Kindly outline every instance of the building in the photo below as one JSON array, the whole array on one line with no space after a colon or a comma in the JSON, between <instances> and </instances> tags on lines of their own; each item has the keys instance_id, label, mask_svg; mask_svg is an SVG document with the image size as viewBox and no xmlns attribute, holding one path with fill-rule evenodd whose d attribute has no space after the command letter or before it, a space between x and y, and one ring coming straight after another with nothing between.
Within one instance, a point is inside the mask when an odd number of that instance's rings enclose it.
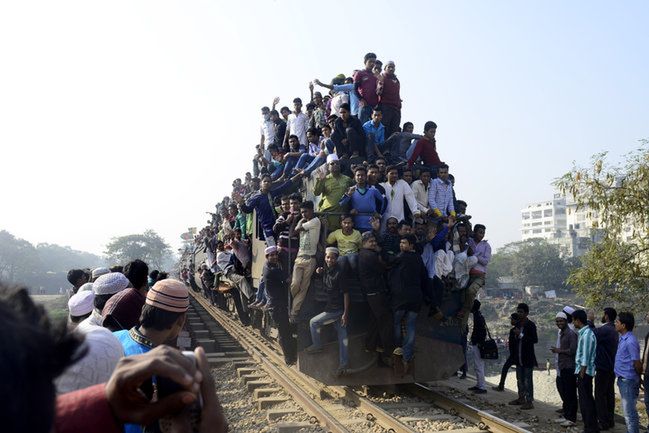
<instances>
[{"instance_id":1,"label":"building","mask_svg":"<svg viewBox=\"0 0 649 433\"><path fill-rule=\"evenodd\" d=\"M567 225L566 218L566 198L556 193L553 200L543 202L533 203L521 210L522 222L522 241L535 238L541 238L551 240L564 236Z\"/></svg>"}]
</instances>

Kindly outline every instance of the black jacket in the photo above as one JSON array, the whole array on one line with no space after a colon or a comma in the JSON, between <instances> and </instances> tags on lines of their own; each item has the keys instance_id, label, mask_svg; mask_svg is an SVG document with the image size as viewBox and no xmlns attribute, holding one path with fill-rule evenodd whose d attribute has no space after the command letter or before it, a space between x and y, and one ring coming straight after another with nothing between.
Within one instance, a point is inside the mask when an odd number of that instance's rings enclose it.
<instances>
[{"instance_id":1,"label":"black jacket","mask_svg":"<svg viewBox=\"0 0 649 433\"><path fill-rule=\"evenodd\" d=\"M426 289L428 275L421 256L415 252L402 252L397 257L395 261L395 267L391 270L389 279L390 283L391 305L393 311L402 310L413 311L418 312L422 304L424 292Z\"/></svg>"},{"instance_id":2,"label":"black jacket","mask_svg":"<svg viewBox=\"0 0 649 433\"><path fill-rule=\"evenodd\" d=\"M364 295L376 293L387 293L387 288L385 274L385 267L380 261L378 252L371 249L361 248L358 253L358 278L359 276L361 290Z\"/></svg>"},{"instance_id":3,"label":"black jacket","mask_svg":"<svg viewBox=\"0 0 649 433\"><path fill-rule=\"evenodd\" d=\"M270 306L276 308L287 307L288 303L288 293L287 274L280 264L273 266L268 263L264 264L263 273L265 288L268 300Z\"/></svg>"},{"instance_id":4,"label":"black jacket","mask_svg":"<svg viewBox=\"0 0 649 433\"><path fill-rule=\"evenodd\" d=\"M480 311L478 311L473 313L473 328L471 336L470 341L472 345L477 345L485 342L487 335L487 331L486 322L483 316Z\"/></svg>"},{"instance_id":5,"label":"black jacket","mask_svg":"<svg viewBox=\"0 0 649 433\"><path fill-rule=\"evenodd\" d=\"M614 369L614 365L618 344L619 336L613 323L607 323L599 328L594 329L597 341L595 363L597 370L600 370L612 372Z\"/></svg>"},{"instance_id":6,"label":"black jacket","mask_svg":"<svg viewBox=\"0 0 649 433\"><path fill-rule=\"evenodd\" d=\"M517 352L515 355L515 365L519 365L523 367L532 368L536 367L538 364L535 355L534 346L538 341L537 331L535 323L528 319L527 319L522 328L521 333L518 338Z\"/></svg>"}]
</instances>

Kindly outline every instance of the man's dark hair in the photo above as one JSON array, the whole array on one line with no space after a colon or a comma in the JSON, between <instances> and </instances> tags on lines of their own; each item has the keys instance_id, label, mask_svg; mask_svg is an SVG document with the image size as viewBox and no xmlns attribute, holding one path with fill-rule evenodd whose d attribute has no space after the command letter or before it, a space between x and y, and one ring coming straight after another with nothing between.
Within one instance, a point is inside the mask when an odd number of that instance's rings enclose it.
<instances>
[{"instance_id":1,"label":"man's dark hair","mask_svg":"<svg viewBox=\"0 0 649 433\"><path fill-rule=\"evenodd\" d=\"M302 102L301 98L297 97L293 99L293 103L296 104L294 103L298 103L302 104Z\"/></svg>"},{"instance_id":2,"label":"man's dark hair","mask_svg":"<svg viewBox=\"0 0 649 433\"><path fill-rule=\"evenodd\" d=\"M364 62L366 62L370 59L376 59L377 57L378 56L374 53L370 52L364 56Z\"/></svg>"},{"instance_id":3,"label":"man's dark hair","mask_svg":"<svg viewBox=\"0 0 649 433\"><path fill-rule=\"evenodd\" d=\"M437 168L442 169L447 169L448 171L449 167L446 163L441 163L441 165Z\"/></svg>"},{"instance_id":4,"label":"man's dark hair","mask_svg":"<svg viewBox=\"0 0 649 433\"><path fill-rule=\"evenodd\" d=\"M318 131L317 129L312 127L312 128L307 129L306 133L310 133L315 136L318 136Z\"/></svg>"},{"instance_id":5,"label":"man's dark hair","mask_svg":"<svg viewBox=\"0 0 649 433\"><path fill-rule=\"evenodd\" d=\"M76 286L77 281L81 278L86 274L84 270L80 269L73 269L68 271L67 275L67 279L69 283Z\"/></svg>"},{"instance_id":6,"label":"man's dark hair","mask_svg":"<svg viewBox=\"0 0 649 433\"><path fill-rule=\"evenodd\" d=\"M264 112L270 112L270 108L266 106L265 106L261 108L261 111Z\"/></svg>"},{"instance_id":7,"label":"man's dark hair","mask_svg":"<svg viewBox=\"0 0 649 433\"><path fill-rule=\"evenodd\" d=\"M425 166L421 168L419 174L419 176L420 178L423 173L427 173L432 176L432 174L431 169Z\"/></svg>"},{"instance_id":8,"label":"man's dark hair","mask_svg":"<svg viewBox=\"0 0 649 433\"><path fill-rule=\"evenodd\" d=\"M146 304L142 307L142 311L140 317L140 325L146 329L152 329L162 331L170 329L180 316L186 313L179 313L163 310L153 306Z\"/></svg>"},{"instance_id":9,"label":"man's dark hair","mask_svg":"<svg viewBox=\"0 0 649 433\"><path fill-rule=\"evenodd\" d=\"M350 107L349 103L342 103L339 108L340 109L346 109L344 110L349 111L351 110Z\"/></svg>"},{"instance_id":10,"label":"man's dark hair","mask_svg":"<svg viewBox=\"0 0 649 433\"><path fill-rule=\"evenodd\" d=\"M408 126L412 126L414 129L414 124L411 122L405 122L402 127L402 130L406 130L404 129Z\"/></svg>"},{"instance_id":11,"label":"man's dark hair","mask_svg":"<svg viewBox=\"0 0 649 433\"><path fill-rule=\"evenodd\" d=\"M0 418L3 422L2 431L8 433L28 432L33 433L51 433L55 414L56 389L53 380L67 368L85 355L86 350L79 350L83 340L74 333L68 333L64 321L54 324L49 319L43 307L34 303L26 288L11 288L0 284L0 363L0 387L3 392L5 404L0 405Z\"/></svg>"},{"instance_id":12,"label":"man's dark hair","mask_svg":"<svg viewBox=\"0 0 649 433\"><path fill-rule=\"evenodd\" d=\"M362 165L357 165L353 170L354 174L359 171L363 171L363 172L367 173L367 171L366 167Z\"/></svg>"},{"instance_id":13,"label":"man's dark hair","mask_svg":"<svg viewBox=\"0 0 649 433\"><path fill-rule=\"evenodd\" d=\"M615 320L617 316L617 311L615 310L616 309L611 307L608 307L604 308L604 314L608 317L609 321L613 321Z\"/></svg>"},{"instance_id":14,"label":"man's dark hair","mask_svg":"<svg viewBox=\"0 0 649 433\"><path fill-rule=\"evenodd\" d=\"M273 144L273 145L268 146L267 150L270 152L275 152L279 151L279 150L278 146ZM290 139L290 136L289 137Z\"/></svg>"},{"instance_id":15,"label":"man's dark hair","mask_svg":"<svg viewBox=\"0 0 649 433\"><path fill-rule=\"evenodd\" d=\"M381 105L377 105L373 107L373 111L376 112L380 112L381 114L383 110Z\"/></svg>"},{"instance_id":16,"label":"man's dark hair","mask_svg":"<svg viewBox=\"0 0 649 433\"><path fill-rule=\"evenodd\" d=\"M486 231L486 229L485 225L481 224L475 224L474 226L474 230L481 229L482 229Z\"/></svg>"},{"instance_id":17,"label":"man's dark hair","mask_svg":"<svg viewBox=\"0 0 649 433\"><path fill-rule=\"evenodd\" d=\"M284 106L282 108L281 106L280 113L286 111L290 112L290 109L288 107Z\"/></svg>"},{"instance_id":18,"label":"man's dark hair","mask_svg":"<svg viewBox=\"0 0 649 433\"><path fill-rule=\"evenodd\" d=\"M292 139L295 139L298 143L299 145L299 137L297 135L293 134L289 135L288 140Z\"/></svg>"},{"instance_id":19,"label":"man's dark hair","mask_svg":"<svg viewBox=\"0 0 649 433\"><path fill-rule=\"evenodd\" d=\"M306 104L306 110L314 110L316 106L314 103L310 102Z\"/></svg>"},{"instance_id":20,"label":"man's dark hair","mask_svg":"<svg viewBox=\"0 0 649 433\"><path fill-rule=\"evenodd\" d=\"M353 222L353 218L352 215L344 213L345 214L340 215L340 222L342 222L344 220L350 218Z\"/></svg>"},{"instance_id":21,"label":"man's dark hair","mask_svg":"<svg viewBox=\"0 0 649 433\"><path fill-rule=\"evenodd\" d=\"M263 179L267 178L271 180L272 183L272 178L270 174L263 174L261 177L261 181L263 181Z\"/></svg>"},{"instance_id":22,"label":"man's dark hair","mask_svg":"<svg viewBox=\"0 0 649 433\"><path fill-rule=\"evenodd\" d=\"M123 266L121 265L113 265L115 266L111 266L109 269L111 273L115 272L119 273L123 273Z\"/></svg>"},{"instance_id":23,"label":"man's dark hair","mask_svg":"<svg viewBox=\"0 0 649 433\"><path fill-rule=\"evenodd\" d=\"M386 168L386 174L390 172L391 171L396 170L398 175L400 174L399 169L399 167L395 165L391 165Z\"/></svg>"},{"instance_id":24,"label":"man's dark hair","mask_svg":"<svg viewBox=\"0 0 649 433\"><path fill-rule=\"evenodd\" d=\"M525 303L519 303L517 306L517 310L519 309L523 310L526 314L529 314L529 306Z\"/></svg>"},{"instance_id":25,"label":"man's dark hair","mask_svg":"<svg viewBox=\"0 0 649 433\"><path fill-rule=\"evenodd\" d=\"M404 226L411 226L404 220L400 220L402 221L399 221L397 225L398 229L400 229Z\"/></svg>"},{"instance_id":26,"label":"man's dark hair","mask_svg":"<svg viewBox=\"0 0 649 433\"><path fill-rule=\"evenodd\" d=\"M412 234L408 234L408 235L403 236L402 235L401 240L405 240L409 242L411 245L415 245L417 242L416 236Z\"/></svg>"},{"instance_id":27,"label":"man's dark hair","mask_svg":"<svg viewBox=\"0 0 649 433\"><path fill-rule=\"evenodd\" d=\"M635 325L635 321L633 313L629 312L620 312L617 318L618 321L622 324L624 324L627 331L632 331Z\"/></svg>"},{"instance_id":28,"label":"man's dark hair","mask_svg":"<svg viewBox=\"0 0 649 433\"><path fill-rule=\"evenodd\" d=\"M436 129L437 127L436 123L432 121L427 121L424 126L424 132L429 130L433 128Z\"/></svg>"},{"instance_id":29,"label":"man's dark hair","mask_svg":"<svg viewBox=\"0 0 649 433\"><path fill-rule=\"evenodd\" d=\"M298 193L294 193L289 196L289 200L295 201L302 202L302 196Z\"/></svg>"},{"instance_id":30,"label":"man's dark hair","mask_svg":"<svg viewBox=\"0 0 649 433\"><path fill-rule=\"evenodd\" d=\"M378 165L374 164L369 164L367 167L368 172L370 170L375 170L379 171L379 169Z\"/></svg>"},{"instance_id":31,"label":"man's dark hair","mask_svg":"<svg viewBox=\"0 0 649 433\"><path fill-rule=\"evenodd\" d=\"M322 127L321 129L325 129L326 128L330 130L331 130L331 126L327 123L325 123Z\"/></svg>"},{"instance_id":32,"label":"man's dark hair","mask_svg":"<svg viewBox=\"0 0 649 433\"><path fill-rule=\"evenodd\" d=\"M166 272L160 272L158 276L156 281L160 281L168 278L168 273Z\"/></svg>"},{"instance_id":33,"label":"man's dark hair","mask_svg":"<svg viewBox=\"0 0 649 433\"><path fill-rule=\"evenodd\" d=\"M466 207L468 207L468 203L467 205L466 201L462 200L458 200L455 202L459 205L462 205Z\"/></svg>"},{"instance_id":34,"label":"man's dark hair","mask_svg":"<svg viewBox=\"0 0 649 433\"><path fill-rule=\"evenodd\" d=\"M314 205L312 201L308 200L304 201L300 204L300 209L309 209L313 210L314 209Z\"/></svg>"},{"instance_id":35,"label":"man's dark hair","mask_svg":"<svg viewBox=\"0 0 649 433\"><path fill-rule=\"evenodd\" d=\"M578 320L583 324L587 324L587 315L585 311L581 309L577 310L576 310L572 313L573 321Z\"/></svg>"},{"instance_id":36,"label":"man's dark hair","mask_svg":"<svg viewBox=\"0 0 649 433\"><path fill-rule=\"evenodd\" d=\"M149 277L154 281L156 281L159 273L159 269L158 271L157 269L150 272Z\"/></svg>"},{"instance_id":37,"label":"man's dark hair","mask_svg":"<svg viewBox=\"0 0 649 433\"><path fill-rule=\"evenodd\" d=\"M124 275L128 278L132 285L135 289L139 289L147 286L147 279L149 271L148 265L143 261L139 259L130 262L125 266L124 271Z\"/></svg>"},{"instance_id":38,"label":"man's dark hair","mask_svg":"<svg viewBox=\"0 0 649 433\"><path fill-rule=\"evenodd\" d=\"M271 115L275 115L273 116L279 117L279 114L277 110L273 109L274 110L271 110L269 114Z\"/></svg>"}]
</instances>

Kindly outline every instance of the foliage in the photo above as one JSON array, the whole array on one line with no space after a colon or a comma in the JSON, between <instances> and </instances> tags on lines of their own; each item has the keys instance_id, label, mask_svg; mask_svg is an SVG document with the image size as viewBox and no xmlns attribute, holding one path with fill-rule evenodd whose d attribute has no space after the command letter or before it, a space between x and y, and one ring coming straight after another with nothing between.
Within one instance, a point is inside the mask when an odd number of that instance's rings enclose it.
<instances>
[{"instance_id":1,"label":"foliage","mask_svg":"<svg viewBox=\"0 0 649 433\"><path fill-rule=\"evenodd\" d=\"M34 271L40 269L40 261L36 249L32 244L23 239L18 238L3 229L0 233L0 279L15 283L19 282L26 283Z\"/></svg>"},{"instance_id":2,"label":"foliage","mask_svg":"<svg viewBox=\"0 0 649 433\"><path fill-rule=\"evenodd\" d=\"M146 262L150 267L158 269L164 269L166 264L172 259L172 254L170 246L154 230L148 230L141 234L136 234L117 237L113 238L106 248L105 253L110 264L119 264L123 265L135 259L140 259Z\"/></svg>"},{"instance_id":3,"label":"foliage","mask_svg":"<svg viewBox=\"0 0 649 433\"><path fill-rule=\"evenodd\" d=\"M600 306L614 302L621 306L633 306L635 310L646 309L649 305L649 230L649 141L643 140L640 148L625 156L625 162L621 165L609 165L606 153L597 154L593 158L590 167L582 168L575 166L570 171L555 181L555 185L561 192L573 196L579 208L597 212L599 221L598 225L604 232L604 239L592 248L583 258L583 264L571 272L569 281L586 300L589 305Z\"/></svg>"}]
</instances>

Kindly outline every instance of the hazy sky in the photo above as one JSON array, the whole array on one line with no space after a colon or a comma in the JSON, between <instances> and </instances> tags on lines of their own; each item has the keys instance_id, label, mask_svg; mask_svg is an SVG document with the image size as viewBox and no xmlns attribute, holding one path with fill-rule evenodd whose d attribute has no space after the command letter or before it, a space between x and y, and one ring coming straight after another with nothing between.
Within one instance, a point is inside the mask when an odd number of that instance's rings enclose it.
<instances>
[{"instance_id":1,"label":"hazy sky","mask_svg":"<svg viewBox=\"0 0 649 433\"><path fill-rule=\"evenodd\" d=\"M296 96L308 98L308 82L317 77L323 81L360 67L364 53L374 51L382 61L395 60L402 85L403 121L413 121L418 132L427 119L438 123L438 151L456 177L457 196L469 202L469 213L488 228L487 237L495 247L520 239L520 209L530 202L552 198L551 180L571 168L572 160L585 165L593 153L608 150L617 158L637 146L639 139L649 137L649 51L649 2L557 1L532 2L504 1L337 2L273 1L21 1L0 2L0 227L32 242L57 243L100 254L111 237L155 229L178 249L181 233L191 226L202 226L215 203L229 192L232 179L251 169L249 160L259 137L260 109L278 95L285 106Z\"/></svg>"}]
</instances>

